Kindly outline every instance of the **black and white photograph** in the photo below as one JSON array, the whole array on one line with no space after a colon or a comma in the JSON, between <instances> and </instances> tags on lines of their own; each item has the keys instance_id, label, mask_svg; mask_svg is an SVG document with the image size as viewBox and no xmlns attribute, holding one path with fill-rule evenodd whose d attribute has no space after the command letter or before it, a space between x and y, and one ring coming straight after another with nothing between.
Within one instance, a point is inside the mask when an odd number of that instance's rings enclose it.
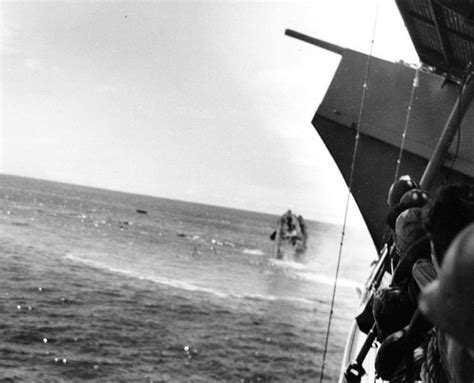
<instances>
[{"instance_id":1,"label":"black and white photograph","mask_svg":"<svg viewBox=\"0 0 474 383\"><path fill-rule=\"evenodd\" d=\"M1 29L0 126L0 382L234 382L238 383L277 382L384 382L471 383L474 375L474 0L201 0L0 0Z\"/></svg>"}]
</instances>

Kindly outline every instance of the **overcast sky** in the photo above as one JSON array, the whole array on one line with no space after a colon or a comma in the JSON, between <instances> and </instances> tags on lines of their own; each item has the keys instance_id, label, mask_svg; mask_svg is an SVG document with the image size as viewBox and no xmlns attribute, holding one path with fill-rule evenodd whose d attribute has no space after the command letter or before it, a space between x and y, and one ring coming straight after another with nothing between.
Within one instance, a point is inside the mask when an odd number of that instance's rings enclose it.
<instances>
[{"instance_id":1,"label":"overcast sky","mask_svg":"<svg viewBox=\"0 0 474 383\"><path fill-rule=\"evenodd\" d=\"M342 223L346 190L338 171L310 123L338 65L337 55L284 36L284 28L290 28L342 46L365 52L369 51L377 1L314 0L309 2L233 1L148 1L100 2L76 1L40 2L2 1L1 91L2 101L0 170L5 173L94 186L177 199L281 214L289 207L308 218ZM374 55L387 59L416 62L417 58L393 1L380 1Z\"/></svg>"}]
</instances>

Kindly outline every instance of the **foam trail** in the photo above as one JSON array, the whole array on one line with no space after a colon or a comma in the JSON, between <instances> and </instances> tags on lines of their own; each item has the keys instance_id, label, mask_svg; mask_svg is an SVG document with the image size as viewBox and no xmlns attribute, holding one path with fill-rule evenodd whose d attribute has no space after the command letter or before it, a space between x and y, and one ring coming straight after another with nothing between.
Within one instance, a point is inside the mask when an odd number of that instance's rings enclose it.
<instances>
[{"instance_id":1,"label":"foam trail","mask_svg":"<svg viewBox=\"0 0 474 383\"><path fill-rule=\"evenodd\" d=\"M98 261L91 260L82 258L73 254L69 253L65 255L65 259L75 262L85 264L92 267L124 275L142 280L146 280L163 285L189 291L203 292L204 293L211 294L220 298L228 298L245 299L269 301L287 301L308 304L314 304L318 301L312 299L300 297L267 295L253 294L240 294L229 292L226 293L221 291L192 284L187 282L161 277L146 275L141 274L141 273L123 269L108 266Z\"/></svg>"},{"instance_id":2,"label":"foam trail","mask_svg":"<svg viewBox=\"0 0 474 383\"><path fill-rule=\"evenodd\" d=\"M65 258L72 261L86 264L89 266L125 275L142 280L146 280L160 284L189 291L199 291L215 295L222 298L228 297L230 295L225 293L211 289L195 285L182 281L161 277L146 275L144 275L138 272L112 267L104 264L100 262L81 258L69 253Z\"/></svg>"}]
</instances>

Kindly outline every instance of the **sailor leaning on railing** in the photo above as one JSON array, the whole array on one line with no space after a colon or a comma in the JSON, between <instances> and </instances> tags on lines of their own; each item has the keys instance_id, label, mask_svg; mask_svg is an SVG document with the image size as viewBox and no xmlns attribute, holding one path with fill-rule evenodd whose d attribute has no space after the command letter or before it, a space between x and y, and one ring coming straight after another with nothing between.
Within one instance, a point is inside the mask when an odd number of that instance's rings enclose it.
<instances>
[{"instance_id":1,"label":"sailor leaning on railing","mask_svg":"<svg viewBox=\"0 0 474 383\"><path fill-rule=\"evenodd\" d=\"M377 337L381 344L377 354L375 365L378 377L393 382L402 382L418 380L441 383L453 382L457 383L474 382L474 187L467 185L450 185L440 188L435 198L431 200L412 178L403 176L391 186L388 202L391 208L387 221L392 230L394 241L391 257L394 262L394 268L391 286L379 290L374 298L372 308L377 330Z\"/></svg>"}]
</instances>

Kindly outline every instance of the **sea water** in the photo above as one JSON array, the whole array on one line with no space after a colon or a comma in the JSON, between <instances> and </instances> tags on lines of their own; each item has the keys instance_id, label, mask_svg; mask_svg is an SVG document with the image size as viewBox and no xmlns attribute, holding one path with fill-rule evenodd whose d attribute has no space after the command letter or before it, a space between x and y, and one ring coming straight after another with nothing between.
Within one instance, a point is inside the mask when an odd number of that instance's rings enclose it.
<instances>
[{"instance_id":1,"label":"sea water","mask_svg":"<svg viewBox=\"0 0 474 383\"><path fill-rule=\"evenodd\" d=\"M5 381L79 381L84 380L138 382L296 382L313 381L319 377L326 333L340 237L340 226L308 221L309 240L307 252L300 261L273 259L274 245L270 238L279 217L265 214L2 175L0 186L0 377ZM361 241L361 232L348 230L331 327L325 370L326 381L334 381L337 376L352 315L357 307L356 289L368 271L367 242Z\"/></svg>"}]
</instances>

